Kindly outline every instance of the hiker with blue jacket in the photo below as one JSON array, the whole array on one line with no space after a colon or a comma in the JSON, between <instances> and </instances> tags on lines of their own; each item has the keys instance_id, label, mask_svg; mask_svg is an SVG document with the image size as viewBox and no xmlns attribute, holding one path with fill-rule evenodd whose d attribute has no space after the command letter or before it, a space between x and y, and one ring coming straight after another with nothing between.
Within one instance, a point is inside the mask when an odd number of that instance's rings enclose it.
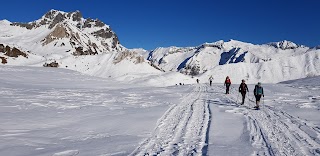
<instances>
[{"instance_id":1,"label":"hiker with blue jacket","mask_svg":"<svg viewBox=\"0 0 320 156\"><path fill-rule=\"evenodd\" d=\"M259 105L262 95L264 98L264 93L262 85L261 87L261 82L258 82L257 86L256 84L254 90L254 95L256 99L256 105L257 106L253 107L259 109Z\"/></svg>"}]
</instances>

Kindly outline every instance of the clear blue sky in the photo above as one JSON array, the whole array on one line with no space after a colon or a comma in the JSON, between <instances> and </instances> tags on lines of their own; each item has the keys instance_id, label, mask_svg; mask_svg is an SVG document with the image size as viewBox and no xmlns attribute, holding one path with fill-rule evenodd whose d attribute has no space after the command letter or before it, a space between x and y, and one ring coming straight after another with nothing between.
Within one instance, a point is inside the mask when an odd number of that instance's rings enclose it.
<instances>
[{"instance_id":1,"label":"clear blue sky","mask_svg":"<svg viewBox=\"0 0 320 156\"><path fill-rule=\"evenodd\" d=\"M150 50L157 47L178 46L196 46L206 42L213 42L221 39L226 41L232 39L258 44L266 43L275 41L288 40L308 46L313 46L320 45L320 13L319 8L320 4L320 0L216 0L114 0L10 0L6 1L1 1L0 19L6 19L13 22L29 22L38 19L44 14L51 9L61 10L67 12L78 10L81 11L84 17L98 18L110 26L116 33L124 46L130 48L144 48Z\"/></svg>"}]
</instances>

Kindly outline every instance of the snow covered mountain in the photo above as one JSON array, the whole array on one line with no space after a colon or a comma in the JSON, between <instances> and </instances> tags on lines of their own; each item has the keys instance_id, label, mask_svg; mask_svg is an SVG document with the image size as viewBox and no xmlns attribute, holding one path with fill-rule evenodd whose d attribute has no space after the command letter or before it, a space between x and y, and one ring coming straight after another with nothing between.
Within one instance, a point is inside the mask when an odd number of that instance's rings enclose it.
<instances>
[{"instance_id":1,"label":"snow covered mountain","mask_svg":"<svg viewBox=\"0 0 320 156\"><path fill-rule=\"evenodd\" d=\"M63 46L79 48L83 48L82 51L76 51L76 53L80 54L93 54L99 52L106 51L110 51L115 50L120 51L124 48L119 44L118 36L112 31L110 27L98 19L94 20L90 18L84 19L81 12L77 11L68 13L60 11L55 10L51 10L40 18L40 19L33 22L25 23L10 23L11 26L17 26L25 28L29 30L34 30L43 27L49 29L51 32L44 37L41 41L42 45L47 45L52 43L56 46ZM67 38L67 40L58 41L60 39L64 39Z\"/></svg>"},{"instance_id":2,"label":"snow covered mountain","mask_svg":"<svg viewBox=\"0 0 320 156\"><path fill-rule=\"evenodd\" d=\"M75 70L85 74L107 78L111 77L121 81L148 82L152 84L156 81L162 81L168 79L173 79L172 83L164 85L173 85L179 83L193 83L196 81L191 77L197 77L203 82L207 82L210 75L214 76L214 82L221 83L227 75L231 77L234 83L239 83L241 79L245 79L250 83L255 83L259 81L266 83L274 83L282 81L314 76L320 75L320 47L311 48L288 41L275 42L259 45L232 40L225 42L221 40L213 43L205 43L196 47L169 47L165 48L161 47L151 51L140 49L128 49L121 45L117 36L108 25L97 19L84 18L80 11L70 12L66 12L54 10L50 10L38 20L27 23L12 22L5 20L0 21L0 64L5 65L34 66L50 66Z\"/></svg>"},{"instance_id":3,"label":"snow covered mountain","mask_svg":"<svg viewBox=\"0 0 320 156\"><path fill-rule=\"evenodd\" d=\"M131 80L161 73L161 71L149 65L148 61L139 54L133 50L129 50L121 45L117 36L108 25L97 19L83 18L81 12L77 11L69 13L55 10L51 10L38 20L27 23L12 22L5 20L0 21L0 64L5 65L34 66L46 66L64 68L78 71L87 74L106 78L110 77L125 81Z\"/></svg>"},{"instance_id":4,"label":"snow covered mountain","mask_svg":"<svg viewBox=\"0 0 320 156\"><path fill-rule=\"evenodd\" d=\"M261 45L256 45L233 40L227 41L229 42L220 41L212 43L205 43L196 47L178 47L158 48L150 52L149 56L144 56L161 69L165 71L177 71L189 75L196 76L206 82L210 75L213 75L215 82L223 82L224 78L228 75L235 80L234 82L239 83L241 79L245 79L252 83L259 81L270 83L274 83L287 80L320 75L320 50L316 48L311 48L288 41L275 42Z\"/></svg>"}]
</instances>

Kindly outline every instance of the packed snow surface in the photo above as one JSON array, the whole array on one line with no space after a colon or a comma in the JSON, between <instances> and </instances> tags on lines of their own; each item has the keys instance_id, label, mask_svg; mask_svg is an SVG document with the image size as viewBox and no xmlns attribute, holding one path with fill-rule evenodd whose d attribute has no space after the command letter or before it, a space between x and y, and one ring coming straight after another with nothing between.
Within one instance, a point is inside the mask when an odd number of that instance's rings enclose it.
<instances>
[{"instance_id":1,"label":"packed snow surface","mask_svg":"<svg viewBox=\"0 0 320 156\"><path fill-rule=\"evenodd\" d=\"M144 155L256 155L262 156L285 155L320 155L320 82L318 77L289 81L278 84L262 84L265 90L265 96L262 102L260 110L253 110L254 103L252 95L254 85L249 85L249 93L244 106L239 105L240 97L237 91L239 84L231 84L231 94L226 95L223 84L215 84L209 87L208 82L204 81L199 84L177 85L166 87L154 87L147 84L142 85L135 82L117 81L111 78L104 79L90 76L66 69L33 67L0 66L1 77L0 90L0 155L17 156L31 155L36 156L80 156L95 155L99 156ZM162 78L163 82L155 81L153 83L168 83L169 79Z\"/></svg>"}]
</instances>

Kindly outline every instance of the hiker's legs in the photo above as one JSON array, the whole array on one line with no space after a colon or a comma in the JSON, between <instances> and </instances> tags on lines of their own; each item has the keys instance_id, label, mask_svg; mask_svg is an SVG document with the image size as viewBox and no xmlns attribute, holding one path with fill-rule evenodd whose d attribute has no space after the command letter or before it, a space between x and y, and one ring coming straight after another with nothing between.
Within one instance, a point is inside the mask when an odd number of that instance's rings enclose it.
<instances>
[{"instance_id":1,"label":"hiker's legs","mask_svg":"<svg viewBox=\"0 0 320 156\"><path fill-rule=\"evenodd\" d=\"M256 100L256 107L259 107L260 99L261 99L261 95L257 95L255 96Z\"/></svg>"},{"instance_id":2,"label":"hiker's legs","mask_svg":"<svg viewBox=\"0 0 320 156\"><path fill-rule=\"evenodd\" d=\"M226 94L229 94L229 90L230 86L229 84L226 84Z\"/></svg>"},{"instance_id":3,"label":"hiker's legs","mask_svg":"<svg viewBox=\"0 0 320 156\"><path fill-rule=\"evenodd\" d=\"M242 104L244 104L245 100L246 92L241 92L242 96Z\"/></svg>"}]
</instances>

